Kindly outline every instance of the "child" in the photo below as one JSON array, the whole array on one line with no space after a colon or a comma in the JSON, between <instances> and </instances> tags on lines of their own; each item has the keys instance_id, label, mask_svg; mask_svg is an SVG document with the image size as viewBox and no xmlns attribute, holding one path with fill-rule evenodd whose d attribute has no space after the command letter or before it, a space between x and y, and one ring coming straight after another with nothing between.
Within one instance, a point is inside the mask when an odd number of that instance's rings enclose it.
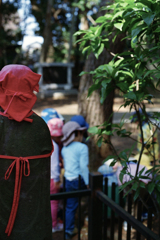
<instances>
[{"instance_id":1,"label":"child","mask_svg":"<svg viewBox=\"0 0 160 240\"><path fill-rule=\"evenodd\" d=\"M64 174L66 181L65 180L66 191L73 191L78 190L79 186L79 182L78 178L80 174L81 176L81 189L84 188L88 187L88 172L89 174L88 165L88 148L86 144L82 143L83 135L83 133L86 129L86 127L80 127L79 123L72 121L70 121L65 124L64 125L62 129L63 134L62 143L63 141L62 156L64 162L64 166L65 172ZM74 234L75 233L74 229L75 225L75 216L76 210L78 206L78 198L69 198L68 200L67 198L66 209L66 226L65 231L66 239L70 239Z\"/></svg>"},{"instance_id":2,"label":"child","mask_svg":"<svg viewBox=\"0 0 160 240\"><path fill-rule=\"evenodd\" d=\"M85 118L81 115L75 115L71 117L70 121L72 121L76 122L82 127L86 127L86 129L83 134L84 140L83 138L83 142L87 143L86 142L86 140L88 136L87 129L89 128L89 124L86 122Z\"/></svg>"},{"instance_id":3,"label":"child","mask_svg":"<svg viewBox=\"0 0 160 240\"><path fill-rule=\"evenodd\" d=\"M51 170L50 189L50 193L53 194L58 193L60 189L60 173L59 154L59 147L58 145L61 140L62 136L62 132L63 122L61 119L57 118L52 118L54 119L49 120L47 124L49 128L52 140L54 147L54 151L51 156ZM52 232L54 232L61 231L63 228L63 224L59 223L58 223L57 219L58 205L58 201L56 200L52 200L51 203L51 207L52 225Z\"/></svg>"},{"instance_id":4,"label":"child","mask_svg":"<svg viewBox=\"0 0 160 240\"><path fill-rule=\"evenodd\" d=\"M86 122L85 118L81 115L75 115L71 117L70 121L72 121L76 122L82 127L86 127L87 130L89 128L89 124Z\"/></svg>"},{"instance_id":5,"label":"child","mask_svg":"<svg viewBox=\"0 0 160 240\"><path fill-rule=\"evenodd\" d=\"M58 118L62 120L64 124L65 122L65 121L64 117L53 108L46 108L42 110L41 115L42 119L47 123L48 123L48 121L54 118ZM61 150L63 146L61 140L59 143L58 141L59 151L59 155L60 167L63 168L63 163L61 155Z\"/></svg>"},{"instance_id":6,"label":"child","mask_svg":"<svg viewBox=\"0 0 160 240\"><path fill-rule=\"evenodd\" d=\"M49 120L53 118L60 118L64 123L65 121L64 117L53 108L46 108L44 109L43 109L41 113L41 117L43 118L46 123L48 123Z\"/></svg>"}]
</instances>

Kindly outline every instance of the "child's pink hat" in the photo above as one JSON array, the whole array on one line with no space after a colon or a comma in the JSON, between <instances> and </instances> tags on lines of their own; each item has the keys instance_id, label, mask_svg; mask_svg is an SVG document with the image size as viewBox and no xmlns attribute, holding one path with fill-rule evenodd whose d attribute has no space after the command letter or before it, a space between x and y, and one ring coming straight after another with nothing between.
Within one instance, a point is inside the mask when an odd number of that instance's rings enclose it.
<instances>
[{"instance_id":1,"label":"child's pink hat","mask_svg":"<svg viewBox=\"0 0 160 240\"><path fill-rule=\"evenodd\" d=\"M53 118L49 120L47 124L49 128L51 136L55 136L56 137L61 136L63 135L62 130L62 128L64 124L62 120L58 118Z\"/></svg>"}]
</instances>

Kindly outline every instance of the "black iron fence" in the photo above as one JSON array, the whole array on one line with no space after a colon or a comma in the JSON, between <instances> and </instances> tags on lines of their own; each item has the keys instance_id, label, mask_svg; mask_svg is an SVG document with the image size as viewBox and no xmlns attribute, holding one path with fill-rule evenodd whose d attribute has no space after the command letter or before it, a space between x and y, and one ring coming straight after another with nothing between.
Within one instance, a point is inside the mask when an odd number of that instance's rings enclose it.
<instances>
[{"instance_id":1,"label":"black iron fence","mask_svg":"<svg viewBox=\"0 0 160 240\"><path fill-rule=\"evenodd\" d=\"M135 231L133 239L147 239L160 240L160 236L151 231L152 227L152 212L151 208L148 212L147 228L141 221L142 210L142 206L140 200L137 204L137 214L136 218L131 215L132 208L133 202L130 195L128 195L127 199L123 199L123 193L118 193L118 203L116 203L117 199L116 185L113 183L109 193L107 178L105 180L105 184L103 184L103 175L96 173L89 173L89 189L81 190L79 185L79 190L72 192L65 192L65 178L64 181L63 188L63 192L51 195L50 198L52 200L58 200L63 199L63 214L64 230L63 239L65 240L65 211L66 199L69 198L78 197L79 201L78 214L78 240L80 240L81 222L81 198L88 196L88 240L107 240L105 239L116 240L114 239L121 240L122 238L122 234L123 222L126 221L127 222L126 237L125 239L130 240L131 238L131 227L133 227ZM127 201L127 210L128 211L124 210L124 205Z\"/></svg>"}]
</instances>

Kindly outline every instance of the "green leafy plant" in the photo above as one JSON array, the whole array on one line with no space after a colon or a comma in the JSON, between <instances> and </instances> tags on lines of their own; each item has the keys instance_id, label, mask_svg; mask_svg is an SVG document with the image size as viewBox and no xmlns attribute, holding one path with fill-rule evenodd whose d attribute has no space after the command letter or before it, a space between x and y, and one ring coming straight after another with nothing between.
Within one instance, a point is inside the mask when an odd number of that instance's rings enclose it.
<instances>
[{"instance_id":1,"label":"green leafy plant","mask_svg":"<svg viewBox=\"0 0 160 240\"><path fill-rule=\"evenodd\" d=\"M126 149L118 155L112 142L104 137L105 135L110 136L116 134L121 137L128 138L132 138L132 132L125 130L123 118L119 124L112 124L108 121L101 125L90 128L89 131L91 135L97 135L98 139L97 143L100 147L103 141L111 145L114 154L106 159L114 158L112 167L118 160L123 167L120 176L120 181L123 182L123 175L128 174L132 180L120 186L123 191L129 184L131 187L127 193L133 190L135 191L134 200L140 195L140 189L145 188L151 196L154 193L157 197L157 212L160 204L160 186L159 163L155 154L152 154L153 163L153 168L149 170L144 174L144 169L138 171L141 160L142 153L147 150L150 155L149 149L154 146L154 135L159 127L157 123L160 116L160 112L152 112L153 123L148 116L146 110L146 103L153 104L154 95L150 94L159 91L160 77L160 4L160 0L115 0L114 3L103 7L106 13L102 16L95 20L96 24L86 31L77 31L74 36L83 34L83 38L79 41L82 52L86 54L94 53L95 57L99 58L104 48L114 57L108 64L102 65L90 72L82 72L81 75L86 74L92 74L93 83L88 92L88 98L95 90L100 89L101 93L101 104L113 89L119 89L125 102L120 106L129 107L130 111L134 110L136 113L142 139L140 155L137 166L136 176L132 176L127 170L128 158L132 155L133 147L130 149ZM110 44L114 42L118 35L124 33L125 49L121 54L115 54L110 52ZM154 124L155 130L147 141L144 141L143 125L143 121L147 122L150 126ZM149 179L152 172L152 179L148 184L144 184L140 179ZM143 114L140 114L140 108L141 110Z\"/></svg>"}]
</instances>

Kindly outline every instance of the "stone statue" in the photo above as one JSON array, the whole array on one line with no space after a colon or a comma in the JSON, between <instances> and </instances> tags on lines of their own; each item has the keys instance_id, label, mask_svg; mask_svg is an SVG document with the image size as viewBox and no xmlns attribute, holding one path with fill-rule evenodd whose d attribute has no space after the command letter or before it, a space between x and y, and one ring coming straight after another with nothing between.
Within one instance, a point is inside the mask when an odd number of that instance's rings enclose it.
<instances>
[{"instance_id":1,"label":"stone statue","mask_svg":"<svg viewBox=\"0 0 160 240\"><path fill-rule=\"evenodd\" d=\"M0 239L7 240L52 240L52 229L50 205L50 156L52 152L52 144L49 130L44 120L37 115L31 110L36 100L36 97L33 91L38 91L38 83L41 76L31 71L28 67L21 65L6 65L0 72Z\"/></svg>"}]
</instances>

